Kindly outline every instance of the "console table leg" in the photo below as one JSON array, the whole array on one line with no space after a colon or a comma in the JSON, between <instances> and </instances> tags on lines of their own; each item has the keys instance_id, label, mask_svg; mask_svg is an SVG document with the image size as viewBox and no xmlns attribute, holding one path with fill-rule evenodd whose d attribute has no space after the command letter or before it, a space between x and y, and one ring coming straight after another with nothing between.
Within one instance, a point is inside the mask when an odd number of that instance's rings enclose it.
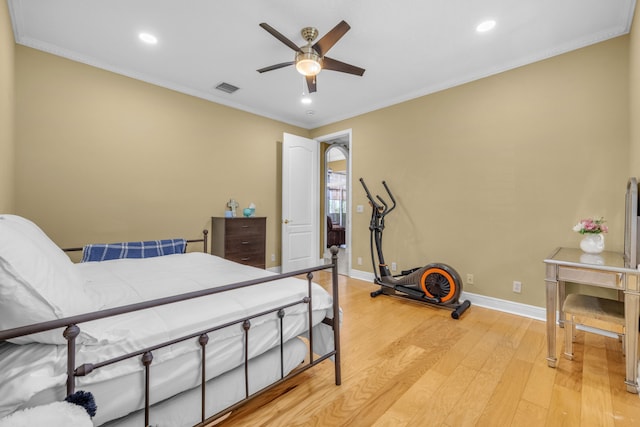
<instances>
[{"instance_id":1,"label":"console table leg","mask_svg":"<svg viewBox=\"0 0 640 427\"><path fill-rule=\"evenodd\" d=\"M556 312L558 293L558 282L555 280L546 279L546 307L547 347L548 351L547 360L548 366L555 368L557 363L556 350Z\"/></svg>"},{"instance_id":2,"label":"console table leg","mask_svg":"<svg viewBox=\"0 0 640 427\"><path fill-rule=\"evenodd\" d=\"M626 375L625 382L627 386L627 391L633 393L638 393L638 339L640 294L635 293L625 293L625 351ZM627 279L632 280L632 277Z\"/></svg>"}]
</instances>

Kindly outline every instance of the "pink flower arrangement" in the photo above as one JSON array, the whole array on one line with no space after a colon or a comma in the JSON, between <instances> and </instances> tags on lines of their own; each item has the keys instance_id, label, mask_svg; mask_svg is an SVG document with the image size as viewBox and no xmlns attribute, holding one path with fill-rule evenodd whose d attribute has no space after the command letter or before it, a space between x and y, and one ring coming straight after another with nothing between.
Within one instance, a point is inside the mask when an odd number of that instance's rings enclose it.
<instances>
[{"instance_id":1,"label":"pink flower arrangement","mask_svg":"<svg viewBox=\"0 0 640 427\"><path fill-rule=\"evenodd\" d=\"M597 219L589 218L580 220L573 228L573 231L577 232L581 234L591 234L608 233L608 227L604 224L605 220L601 217Z\"/></svg>"}]
</instances>

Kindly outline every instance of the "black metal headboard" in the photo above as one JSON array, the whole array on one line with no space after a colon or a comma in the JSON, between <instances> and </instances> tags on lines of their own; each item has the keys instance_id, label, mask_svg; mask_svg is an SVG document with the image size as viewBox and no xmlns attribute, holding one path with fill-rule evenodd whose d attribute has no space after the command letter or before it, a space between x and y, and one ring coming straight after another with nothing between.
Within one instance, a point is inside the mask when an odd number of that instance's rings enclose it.
<instances>
[{"instance_id":1,"label":"black metal headboard","mask_svg":"<svg viewBox=\"0 0 640 427\"><path fill-rule=\"evenodd\" d=\"M203 238L199 239L194 239L186 240L187 244L192 243L197 243L202 242L203 244L203 252L206 253L208 252L208 231L209 230L205 229L201 232L203 233ZM70 248L63 248L63 251L68 252L73 252L82 251L84 247L72 247Z\"/></svg>"}]
</instances>

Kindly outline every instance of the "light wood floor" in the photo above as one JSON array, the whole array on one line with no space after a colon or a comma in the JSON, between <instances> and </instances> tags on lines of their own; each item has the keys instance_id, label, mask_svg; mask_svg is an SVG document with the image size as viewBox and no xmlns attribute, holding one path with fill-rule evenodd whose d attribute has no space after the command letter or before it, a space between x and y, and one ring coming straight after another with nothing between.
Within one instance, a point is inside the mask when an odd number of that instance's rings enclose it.
<instances>
[{"instance_id":1,"label":"light wood floor","mask_svg":"<svg viewBox=\"0 0 640 427\"><path fill-rule=\"evenodd\" d=\"M579 332L573 362L560 357L557 369L547 368L544 322L472 306L459 320L452 319L448 310L431 308L414 302L385 296L370 298L369 293L377 288L369 283L340 276L340 303L344 312L342 332L342 386L334 385L332 362L328 361L302 374L231 414L220 426L566 426L640 426L640 397L625 391L623 358L620 343L615 339ZM563 330L558 330L558 350L562 349ZM317 280L328 284L329 275L322 274Z\"/></svg>"}]
</instances>

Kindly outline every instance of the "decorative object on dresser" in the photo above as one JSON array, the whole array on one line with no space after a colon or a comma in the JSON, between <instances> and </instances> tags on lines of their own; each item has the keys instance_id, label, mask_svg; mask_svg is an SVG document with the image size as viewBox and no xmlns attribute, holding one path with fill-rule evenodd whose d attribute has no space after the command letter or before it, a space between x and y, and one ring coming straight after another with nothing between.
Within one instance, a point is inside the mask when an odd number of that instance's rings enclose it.
<instances>
[{"instance_id":1,"label":"decorative object on dresser","mask_svg":"<svg viewBox=\"0 0 640 427\"><path fill-rule=\"evenodd\" d=\"M265 269L265 262L266 224L266 217L238 217L232 218L212 217L212 237L211 254L219 256L239 263Z\"/></svg>"},{"instance_id":2,"label":"decorative object on dresser","mask_svg":"<svg viewBox=\"0 0 640 427\"><path fill-rule=\"evenodd\" d=\"M251 217L255 216L255 205L254 203L250 203L250 205L246 208L243 211L243 215L246 217Z\"/></svg>"},{"instance_id":3,"label":"decorative object on dresser","mask_svg":"<svg viewBox=\"0 0 640 427\"><path fill-rule=\"evenodd\" d=\"M236 211L239 206L238 202L235 201L235 199L230 199L230 201L226 204L229 209L230 214L225 213L226 218L227 217L236 217L237 215Z\"/></svg>"}]
</instances>

